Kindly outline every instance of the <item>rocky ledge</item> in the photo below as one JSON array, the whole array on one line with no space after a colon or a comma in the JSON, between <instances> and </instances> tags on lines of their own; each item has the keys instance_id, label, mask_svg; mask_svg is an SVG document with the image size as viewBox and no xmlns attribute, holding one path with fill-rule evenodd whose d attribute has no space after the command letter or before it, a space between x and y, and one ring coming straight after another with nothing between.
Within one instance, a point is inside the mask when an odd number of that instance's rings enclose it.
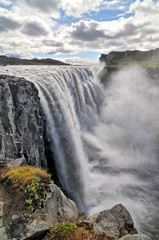
<instances>
[{"instance_id":1,"label":"rocky ledge","mask_svg":"<svg viewBox=\"0 0 159 240\"><path fill-rule=\"evenodd\" d=\"M64 195L64 194L54 183L50 183L46 194L45 203L43 208L37 208L32 212L28 212L23 197L23 193L18 191L14 186L7 183L2 176L7 169L1 166L0 171L0 178L4 180L0 180L0 239L7 240L34 240L55 239L76 239L81 240L88 239L81 235L80 238L76 237L76 232L74 232L75 238L70 237L64 238L65 230L67 233L67 224L68 222L76 224L75 227L85 234L86 230L94 236L93 239L100 240L151 240L148 236L141 234L137 234L137 230L135 229L133 220L129 212L122 204L118 204L112 208L95 214L84 220L78 221L79 214L75 203ZM58 236L57 238L47 238L48 234L50 234L49 229L58 223L63 223L64 228L57 232Z\"/></svg>"},{"instance_id":2,"label":"rocky ledge","mask_svg":"<svg viewBox=\"0 0 159 240\"><path fill-rule=\"evenodd\" d=\"M49 190L46 195L45 204L44 208L37 209L32 213L28 213L24 203L23 194L18 192L16 189L3 182L0 182L0 240L22 240L35 234L35 238L32 238L37 240L37 234L41 234L46 232L46 230L50 228L52 224L60 222L76 222L78 217L78 211L75 203L64 195L63 193L55 184L51 183L49 186ZM1 167L1 174L3 169Z\"/></svg>"},{"instance_id":3,"label":"rocky ledge","mask_svg":"<svg viewBox=\"0 0 159 240\"><path fill-rule=\"evenodd\" d=\"M139 64L143 66L158 66L159 68L159 47L158 49L147 51L138 51L140 50L129 51L117 52L113 51L108 54L101 54L99 61L102 62L106 63L106 66L111 67L115 66L126 65Z\"/></svg>"}]
</instances>

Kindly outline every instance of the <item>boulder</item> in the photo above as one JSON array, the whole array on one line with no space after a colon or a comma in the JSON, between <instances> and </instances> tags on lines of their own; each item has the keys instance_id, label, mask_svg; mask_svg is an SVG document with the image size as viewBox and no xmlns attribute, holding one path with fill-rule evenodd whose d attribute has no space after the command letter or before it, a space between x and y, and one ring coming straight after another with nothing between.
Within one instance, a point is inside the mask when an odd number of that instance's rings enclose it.
<instances>
[{"instance_id":1,"label":"boulder","mask_svg":"<svg viewBox=\"0 0 159 240\"><path fill-rule=\"evenodd\" d=\"M44 208L42 209L36 209L35 212L28 214L25 208L24 204L22 200L22 196L15 191L11 191L11 187L10 189L3 188L3 183L0 187L1 200L0 205L0 239L7 240L22 240L26 238L33 239L37 239L30 237L35 235L35 237L42 233L43 234L54 224L60 222L76 222L78 217L78 211L75 203L64 195L64 194L53 182L50 186L45 203ZM6 201L6 198L10 200Z\"/></svg>"},{"instance_id":2,"label":"boulder","mask_svg":"<svg viewBox=\"0 0 159 240\"><path fill-rule=\"evenodd\" d=\"M109 210L105 210L99 213L94 215L87 219L93 227L95 233L99 233L103 232L108 236L112 237L115 239L117 239L129 233L133 234L137 233L136 229L134 228L134 224L131 216L127 210L122 204L118 204L111 209Z\"/></svg>"},{"instance_id":3,"label":"boulder","mask_svg":"<svg viewBox=\"0 0 159 240\"><path fill-rule=\"evenodd\" d=\"M127 235L119 239L120 240L151 240L150 237L146 236L148 235L140 234L136 234L134 235Z\"/></svg>"},{"instance_id":4,"label":"boulder","mask_svg":"<svg viewBox=\"0 0 159 240\"><path fill-rule=\"evenodd\" d=\"M50 189L50 193L49 193L47 198L45 207L43 211L36 211L32 217L32 218L31 222L27 225L27 236L39 231L46 229L47 229L52 225L59 222L76 222L78 217L78 211L75 203L64 195L64 193L55 184L51 184Z\"/></svg>"}]
</instances>

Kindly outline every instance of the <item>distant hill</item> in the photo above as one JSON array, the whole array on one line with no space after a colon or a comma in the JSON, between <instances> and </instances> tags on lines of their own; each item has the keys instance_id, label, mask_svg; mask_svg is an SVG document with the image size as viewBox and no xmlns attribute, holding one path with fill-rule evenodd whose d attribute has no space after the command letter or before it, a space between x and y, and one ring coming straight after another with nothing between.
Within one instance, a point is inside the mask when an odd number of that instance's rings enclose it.
<instances>
[{"instance_id":1,"label":"distant hill","mask_svg":"<svg viewBox=\"0 0 159 240\"><path fill-rule=\"evenodd\" d=\"M69 65L69 64L56 60L48 58L46 59L35 59L37 58L33 59L29 60L30 59L23 59L11 57L3 56L5 55L0 55L0 65Z\"/></svg>"},{"instance_id":2,"label":"distant hill","mask_svg":"<svg viewBox=\"0 0 159 240\"><path fill-rule=\"evenodd\" d=\"M159 69L159 47L158 49L146 51L141 51L137 50L131 51L115 52L113 51L108 54L101 54L100 61L100 62L104 62L106 63L106 67L118 67L135 65L137 64L142 66L145 67L158 67Z\"/></svg>"}]
</instances>

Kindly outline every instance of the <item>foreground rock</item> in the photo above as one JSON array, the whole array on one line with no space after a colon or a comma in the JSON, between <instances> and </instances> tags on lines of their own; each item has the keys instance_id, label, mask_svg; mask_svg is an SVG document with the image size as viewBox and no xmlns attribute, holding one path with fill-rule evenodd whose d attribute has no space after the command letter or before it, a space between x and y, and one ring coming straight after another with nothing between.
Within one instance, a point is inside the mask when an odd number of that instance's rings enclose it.
<instances>
[{"instance_id":1,"label":"foreground rock","mask_svg":"<svg viewBox=\"0 0 159 240\"><path fill-rule=\"evenodd\" d=\"M94 215L87 219L88 221L93 227L95 233L99 233L103 232L108 236L115 238L113 239L118 239L123 236L130 233L133 234L137 233L137 231L134 227L134 224L132 219L129 213L125 207L123 205L119 204L110 209L111 210L105 210L99 213Z\"/></svg>"},{"instance_id":2,"label":"foreground rock","mask_svg":"<svg viewBox=\"0 0 159 240\"><path fill-rule=\"evenodd\" d=\"M149 237L143 234L136 234L134 235L127 235L119 239L120 240L151 240Z\"/></svg>"},{"instance_id":3,"label":"foreground rock","mask_svg":"<svg viewBox=\"0 0 159 240\"><path fill-rule=\"evenodd\" d=\"M46 205L45 203L44 209L38 209L32 214L27 215L23 208L25 208L20 195L14 191L11 190L11 188L6 190L1 184L0 188L0 192L1 196L0 201L0 239L5 240L21 240L29 237L33 235L37 232L45 230L50 228L52 224L59 222L76 222L78 217L78 211L75 203L71 200L67 198L59 188L56 185L52 184L50 186L50 191L47 195ZM6 202L6 198L8 199Z\"/></svg>"},{"instance_id":4,"label":"foreground rock","mask_svg":"<svg viewBox=\"0 0 159 240\"><path fill-rule=\"evenodd\" d=\"M0 75L0 161L4 162L12 167L16 167L22 164L29 164L38 166L45 165L44 147L43 136L43 121L38 92L33 83L27 81L23 78L19 78L15 77Z\"/></svg>"}]
</instances>

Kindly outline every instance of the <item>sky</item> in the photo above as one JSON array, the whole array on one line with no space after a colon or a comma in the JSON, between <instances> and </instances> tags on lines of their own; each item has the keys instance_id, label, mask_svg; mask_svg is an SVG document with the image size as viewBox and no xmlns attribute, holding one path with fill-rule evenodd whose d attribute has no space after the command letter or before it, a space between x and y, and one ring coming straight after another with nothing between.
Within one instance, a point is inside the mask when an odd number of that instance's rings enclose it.
<instances>
[{"instance_id":1,"label":"sky","mask_svg":"<svg viewBox=\"0 0 159 240\"><path fill-rule=\"evenodd\" d=\"M159 47L159 0L82 0L0 0L0 55L24 58L51 58L61 60L68 63L87 64L97 63L101 54L104 53L106 54L112 51L137 50L147 50L154 49Z\"/></svg>"}]
</instances>

